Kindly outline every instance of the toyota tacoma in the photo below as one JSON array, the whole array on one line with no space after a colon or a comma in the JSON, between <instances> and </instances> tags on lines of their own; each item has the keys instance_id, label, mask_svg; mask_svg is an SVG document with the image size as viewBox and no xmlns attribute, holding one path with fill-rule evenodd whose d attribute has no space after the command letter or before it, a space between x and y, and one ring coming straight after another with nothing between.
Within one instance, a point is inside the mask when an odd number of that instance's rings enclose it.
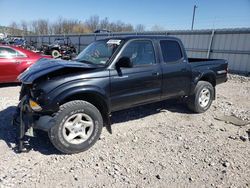
<instances>
[{"instance_id":1,"label":"toyota tacoma","mask_svg":"<svg viewBox=\"0 0 250 188\"><path fill-rule=\"evenodd\" d=\"M165 36L126 36L128 37L109 38L96 41L87 46L73 61L55 60L40 60L19 76L22 86L20 94L20 103L13 122L19 126L18 139L18 147L21 152L25 147L24 143L27 133L31 134L35 128L46 131L53 145L61 152L70 154L84 151L90 148L98 139L104 126L112 133L110 117L112 112L172 98L183 98L190 110L196 113L202 113L209 109L213 100L215 99L215 89L216 85L227 81L228 64L226 60L214 59L210 59L188 58L182 43L178 38Z\"/></svg>"}]
</instances>

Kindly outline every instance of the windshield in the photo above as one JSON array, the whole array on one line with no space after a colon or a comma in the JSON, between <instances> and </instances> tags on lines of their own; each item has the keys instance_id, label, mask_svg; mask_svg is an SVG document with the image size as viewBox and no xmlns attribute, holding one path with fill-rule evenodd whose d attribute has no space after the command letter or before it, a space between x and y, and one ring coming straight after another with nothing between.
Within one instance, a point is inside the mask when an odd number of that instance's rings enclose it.
<instances>
[{"instance_id":1,"label":"windshield","mask_svg":"<svg viewBox=\"0 0 250 188\"><path fill-rule=\"evenodd\" d=\"M92 43L88 46L76 57L75 61L85 62L98 65L105 65L111 57L114 54L121 42L121 40L117 40L111 39L113 40L107 40L97 41Z\"/></svg>"},{"instance_id":2,"label":"windshield","mask_svg":"<svg viewBox=\"0 0 250 188\"><path fill-rule=\"evenodd\" d=\"M64 39L57 39L52 43L55 45L64 45L65 42Z\"/></svg>"}]
</instances>

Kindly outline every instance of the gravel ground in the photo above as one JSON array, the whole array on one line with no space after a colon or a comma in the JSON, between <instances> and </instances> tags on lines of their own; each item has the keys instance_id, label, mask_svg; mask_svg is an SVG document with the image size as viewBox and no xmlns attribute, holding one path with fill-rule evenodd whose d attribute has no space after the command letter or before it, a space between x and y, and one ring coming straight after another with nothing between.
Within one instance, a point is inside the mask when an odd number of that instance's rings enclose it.
<instances>
[{"instance_id":1,"label":"gravel ground","mask_svg":"<svg viewBox=\"0 0 250 188\"><path fill-rule=\"evenodd\" d=\"M57 152L50 143L46 134L41 131L36 138L31 139L32 150L28 153L16 154L13 149L15 138L15 129L10 124L12 116L18 101L19 86L0 87L0 187L90 187L250 187L250 124L240 127L224 121L219 121L214 118L220 114L235 116L246 121L250 121L250 78L230 75L228 82L217 87L217 97L209 111L203 114L193 114L182 104L174 100L149 105L119 112L113 114L112 121L113 134L111 136L104 128L100 139L91 149L83 153L71 155L63 155Z\"/></svg>"}]
</instances>

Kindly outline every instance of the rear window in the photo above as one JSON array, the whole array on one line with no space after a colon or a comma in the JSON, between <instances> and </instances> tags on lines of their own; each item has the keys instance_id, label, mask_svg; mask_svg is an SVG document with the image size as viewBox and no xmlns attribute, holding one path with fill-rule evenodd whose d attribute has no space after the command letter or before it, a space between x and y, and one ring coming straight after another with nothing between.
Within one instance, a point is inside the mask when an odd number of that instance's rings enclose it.
<instances>
[{"instance_id":1,"label":"rear window","mask_svg":"<svg viewBox=\"0 0 250 188\"><path fill-rule=\"evenodd\" d=\"M181 60L183 56L179 43L177 41L167 40L163 40L159 42L161 43L160 44L163 56L164 62L168 63L171 62L176 62L180 60L180 58Z\"/></svg>"}]
</instances>

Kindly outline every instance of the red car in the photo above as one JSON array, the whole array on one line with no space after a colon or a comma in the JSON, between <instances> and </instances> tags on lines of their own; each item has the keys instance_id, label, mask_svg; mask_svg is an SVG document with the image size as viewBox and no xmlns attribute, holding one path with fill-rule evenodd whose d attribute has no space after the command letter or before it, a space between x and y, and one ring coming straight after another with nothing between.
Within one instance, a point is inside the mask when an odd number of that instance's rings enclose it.
<instances>
[{"instance_id":1,"label":"red car","mask_svg":"<svg viewBox=\"0 0 250 188\"><path fill-rule=\"evenodd\" d=\"M9 83L18 82L17 78L20 73L24 72L27 68L33 64L38 60L42 58L51 58L51 56L44 56L40 54L18 47L11 46L5 45L0 45L0 83Z\"/></svg>"}]
</instances>

